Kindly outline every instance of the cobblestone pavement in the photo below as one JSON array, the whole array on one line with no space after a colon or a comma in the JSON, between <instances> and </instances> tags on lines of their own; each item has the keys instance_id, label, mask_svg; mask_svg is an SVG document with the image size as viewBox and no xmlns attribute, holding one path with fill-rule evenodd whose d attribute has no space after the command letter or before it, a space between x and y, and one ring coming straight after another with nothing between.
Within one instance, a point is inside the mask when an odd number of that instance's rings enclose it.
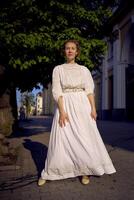
<instances>
[{"instance_id":1,"label":"cobblestone pavement","mask_svg":"<svg viewBox=\"0 0 134 200\"><path fill-rule=\"evenodd\" d=\"M44 166L44 162L47 151L52 120L52 116L43 116L41 117L35 117L31 119L20 124L23 128L12 136L9 140L12 145L19 147L19 158L15 166L0 167L0 200L79 200L120 200L124 199L129 200L134 200L134 123L130 122L97 121L98 129L99 129L108 151L118 173L111 175L104 175L100 177L91 176L91 184L84 186L80 183L79 177L56 181L48 181L43 187L38 187L37 184L38 177L41 171Z\"/></svg>"}]
</instances>

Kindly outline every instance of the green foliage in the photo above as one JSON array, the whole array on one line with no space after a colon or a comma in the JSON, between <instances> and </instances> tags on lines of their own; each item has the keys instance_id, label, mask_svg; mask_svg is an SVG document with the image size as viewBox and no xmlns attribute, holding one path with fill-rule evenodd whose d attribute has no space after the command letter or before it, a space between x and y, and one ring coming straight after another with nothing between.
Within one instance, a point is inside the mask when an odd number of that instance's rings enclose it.
<instances>
[{"instance_id":1,"label":"green foliage","mask_svg":"<svg viewBox=\"0 0 134 200\"><path fill-rule=\"evenodd\" d=\"M99 66L105 51L106 47L105 43L101 40L103 36L102 28L107 19L111 16L112 7L116 4L116 0L112 0L108 2L104 0L77 0L73 2L70 0L56 0L58 1L52 0L16 0L10 1L6 0L1 2L0 19L0 55L1 61L7 68L10 75L10 79L14 82L15 86L21 89L21 91L30 90L39 83L39 82L45 86L51 81L51 74L54 66L64 61L59 51L63 43L67 39L76 39L80 42L81 48L81 55L78 60L78 62L84 64L89 68L93 68Z\"/></svg>"}]
</instances>

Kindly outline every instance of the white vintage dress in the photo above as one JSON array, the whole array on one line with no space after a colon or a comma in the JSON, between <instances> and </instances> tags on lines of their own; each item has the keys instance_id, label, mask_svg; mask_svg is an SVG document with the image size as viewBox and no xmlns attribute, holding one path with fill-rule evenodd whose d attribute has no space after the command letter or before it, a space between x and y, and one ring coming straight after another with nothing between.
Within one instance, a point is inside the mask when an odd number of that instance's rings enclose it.
<instances>
[{"instance_id":1,"label":"white vintage dress","mask_svg":"<svg viewBox=\"0 0 134 200\"><path fill-rule=\"evenodd\" d=\"M58 122L59 120L59 111L57 105L56 107L53 119L48 149L47 157L45 163L45 168L42 170L41 175L42 179L49 180L55 180L62 179L84 175L103 175L104 173L109 174L115 173L116 171L105 147L99 132L97 128L96 122L90 115L91 111L91 107L88 99L87 94L94 93L94 83L90 71L84 66L76 64L68 64L64 63L66 64L59 65L54 68L52 78L52 90L53 98L57 103L59 96L63 96L64 109L68 114L70 122L66 122L66 126L60 127Z\"/></svg>"}]
</instances>

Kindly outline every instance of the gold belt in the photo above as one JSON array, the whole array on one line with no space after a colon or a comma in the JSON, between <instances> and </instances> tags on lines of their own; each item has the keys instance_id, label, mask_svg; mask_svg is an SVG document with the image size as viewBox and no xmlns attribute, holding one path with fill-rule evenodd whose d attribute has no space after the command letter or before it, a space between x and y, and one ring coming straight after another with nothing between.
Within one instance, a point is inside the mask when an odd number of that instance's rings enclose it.
<instances>
[{"instance_id":1,"label":"gold belt","mask_svg":"<svg viewBox=\"0 0 134 200\"><path fill-rule=\"evenodd\" d=\"M64 88L63 91L64 93L69 92L75 92L84 91L84 89L82 88Z\"/></svg>"}]
</instances>

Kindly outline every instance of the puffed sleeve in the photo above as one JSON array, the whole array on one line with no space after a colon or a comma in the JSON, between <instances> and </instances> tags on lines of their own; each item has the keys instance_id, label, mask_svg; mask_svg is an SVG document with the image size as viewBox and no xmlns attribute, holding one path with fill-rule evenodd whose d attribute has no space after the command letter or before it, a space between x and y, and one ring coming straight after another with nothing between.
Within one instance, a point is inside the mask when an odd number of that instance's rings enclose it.
<instances>
[{"instance_id":1,"label":"puffed sleeve","mask_svg":"<svg viewBox=\"0 0 134 200\"><path fill-rule=\"evenodd\" d=\"M95 87L93 79L90 71L85 67L85 91L87 95L89 94L93 94L94 96L95 92L94 94Z\"/></svg>"},{"instance_id":2,"label":"puffed sleeve","mask_svg":"<svg viewBox=\"0 0 134 200\"><path fill-rule=\"evenodd\" d=\"M63 96L61 84L60 80L60 76L58 66L57 66L53 69L52 78L52 94L55 101L58 102L58 98L61 96Z\"/></svg>"}]
</instances>

